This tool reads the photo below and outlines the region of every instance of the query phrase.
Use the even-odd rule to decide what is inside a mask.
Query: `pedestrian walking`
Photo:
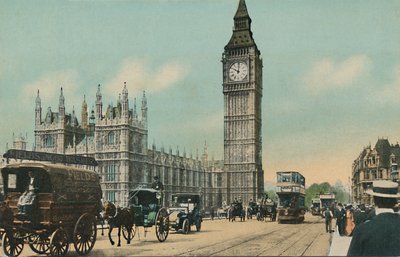
[[[361,224],[367,220],[367,215],[366,209],[364,204],[361,204],[355,212],[355,227],[356,227]]]
[[[336,222],[336,224],[338,228],[339,235],[342,236],[344,235],[345,216],[345,209],[344,211],[343,206],[340,202],[335,212]]]
[[[366,191],[366,193],[373,196],[375,207],[375,214],[370,221],[358,225],[354,231],[353,236],[347,255],[350,256],[400,256],[400,238],[398,234],[400,230],[400,217],[399,213],[395,213],[393,209],[397,202],[397,200],[400,196],[398,192],[398,183],[390,181],[385,181],[381,180],[373,182],[373,188]]]
[[[324,212],[325,221],[326,229],[327,234],[328,232],[331,233],[332,231],[332,227],[331,223],[333,216],[333,215],[332,211],[328,208],[326,208],[326,210]]]
[[[344,234],[347,236],[351,236],[355,227],[354,214],[352,209],[352,205],[348,205],[347,207],[346,205],[346,213]]]

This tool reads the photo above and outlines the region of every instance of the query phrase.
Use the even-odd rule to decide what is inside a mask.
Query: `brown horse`
[[[130,240],[131,236],[130,235],[133,225],[133,214],[129,209],[125,208],[116,207],[113,203],[106,201],[103,205],[104,215],[104,219],[108,221],[109,227],[109,234],[108,232],[109,239],[111,244],[114,245],[114,241],[112,239],[111,235],[113,228],[118,228],[118,247],[121,246],[121,242],[120,238],[121,236],[121,230],[123,226],[127,229],[128,235],[127,244],[130,244]]]

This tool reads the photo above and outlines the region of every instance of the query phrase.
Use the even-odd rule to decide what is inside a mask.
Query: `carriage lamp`
[[[156,197],[159,201],[161,198],[161,193],[159,192],[156,193]]]

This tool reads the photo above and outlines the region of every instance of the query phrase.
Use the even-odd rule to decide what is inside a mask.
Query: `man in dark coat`
[[[160,180],[159,182],[159,178],[158,176],[154,176],[154,180],[151,186],[153,189],[163,191],[164,189],[163,183]]]
[[[338,231],[340,236],[343,236],[344,234],[344,229],[346,214],[342,204],[340,203],[339,203],[337,208],[335,212],[336,222],[336,223],[338,227]]]
[[[375,211],[375,216],[370,220],[358,225],[354,231],[352,240],[348,252],[348,256],[400,256],[400,239],[399,235],[400,227],[400,217],[399,213],[395,213],[392,208],[397,204],[397,200],[400,196],[398,192],[398,183],[394,182],[380,180],[382,181],[373,181],[373,190],[367,190],[366,193],[373,196],[376,208]]]
[[[325,221],[326,229],[327,234],[328,232],[331,233],[332,231],[331,220],[332,222],[333,215],[332,211],[328,208],[326,208],[326,210],[324,212]]]

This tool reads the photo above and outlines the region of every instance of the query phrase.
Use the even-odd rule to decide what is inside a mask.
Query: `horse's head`
[[[106,201],[105,201],[103,205],[104,217],[106,218],[112,216],[114,216],[116,213],[116,207],[112,202]]]
[[[4,227],[3,228],[8,225],[12,225],[13,221],[13,213],[11,209],[9,208],[8,203],[4,202],[3,202],[1,203],[0,204],[0,227]]]

